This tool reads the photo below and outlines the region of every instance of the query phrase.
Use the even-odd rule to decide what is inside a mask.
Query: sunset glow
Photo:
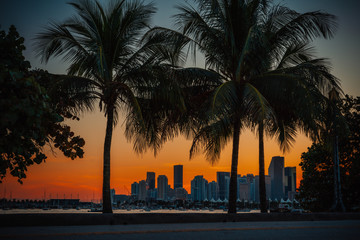
[[[6,193],[6,198],[25,199],[43,199],[45,194],[47,199],[51,197],[68,198],[75,198],[79,196],[81,200],[86,201],[94,200],[100,201],[102,188],[102,151],[105,132],[105,119],[101,113],[85,113],[78,122],[71,122],[74,131],[86,140],[84,159],[71,160],[62,156],[58,151],[55,156],[49,151],[49,157],[44,164],[31,166],[22,186],[14,178],[9,176],[0,187],[0,198]],[[141,155],[134,153],[131,143],[127,142],[123,135],[124,129],[120,123],[115,129],[113,139],[111,161],[111,188],[115,189],[117,194],[129,194],[132,182],[146,179],[146,172],[152,171],[159,175],[166,175],[172,188],[173,186],[173,165],[180,164],[184,165],[183,180],[185,189],[190,193],[190,181],[197,175],[202,175],[209,181],[216,181],[216,171],[230,171],[231,155],[231,143],[229,143],[222,153],[219,162],[213,166],[205,160],[202,154],[197,155],[194,159],[189,160],[189,152],[191,141],[179,136],[174,141],[168,142],[155,158],[152,152]],[[275,142],[269,139],[265,143],[265,171],[267,175],[271,157],[280,155],[285,157],[285,166],[297,166],[297,186],[301,180],[301,170],[299,166],[300,156],[312,142],[304,136],[300,134],[293,149],[288,153],[283,154]],[[238,174],[244,175],[250,173],[258,176],[258,142],[256,136],[247,129],[240,137],[240,146]]]

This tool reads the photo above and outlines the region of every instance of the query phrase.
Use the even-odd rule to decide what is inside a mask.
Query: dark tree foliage
[[[355,210],[359,211],[360,207],[360,191],[358,185],[360,181],[360,97],[354,98],[346,95],[342,102],[341,109],[343,115],[347,123],[347,129],[343,129],[343,134],[339,136],[340,172],[343,199],[346,209],[350,211]],[[332,155],[331,150],[325,142],[315,143],[301,156],[301,161],[300,165],[303,171],[303,179],[300,184],[300,197],[304,206],[312,211],[325,211],[330,209],[333,202],[334,194],[333,179],[334,175]]]
[[[83,148],[85,141],[71,131],[69,126],[63,124],[64,118],[78,119],[70,113],[71,105],[69,99],[65,102],[58,102],[55,92],[52,97],[47,94],[47,89],[54,79],[51,75],[43,71],[29,71],[30,63],[26,61],[21,51],[25,50],[24,44],[24,38],[20,37],[14,26],[10,26],[7,35],[5,31],[0,31],[0,144],[0,182],[6,175],[8,171],[22,183],[22,179],[26,177],[27,168],[35,163],[39,164],[44,161],[47,157],[44,151],[44,146],[48,144],[62,151],[64,155],[73,159],[77,157],[83,157]]]

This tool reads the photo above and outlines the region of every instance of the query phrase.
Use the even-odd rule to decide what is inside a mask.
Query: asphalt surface
[[[107,240],[114,239],[147,239],[151,240],[172,239],[194,239],[198,240],[203,239],[209,240],[214,239],[218,240],[225,239],[292,239],[290,240],[305,239],[359,239],[360,233],[360,220],[340,220],[338,221],[283,221],[261,222],[232,222],[210,223],[191,223],[169,224],[149,224],[127,225],[102,225],[80,226],[50,226],[18,227],[4,227],[0,228],[0,239],[24,239],[28,240],[35,239],[51,239],[58,240],[62,239],[71,240],[77,240],[84,239],[88,240],[101,239]]]

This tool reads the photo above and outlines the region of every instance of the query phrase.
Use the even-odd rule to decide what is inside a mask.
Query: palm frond
[[[243,96],[244,100],[243,104],[243,108],[246,114],[256,121],[259,121],[263,119],[269,119],[267,118],[275,119],[273,111],[270,105],[266,99],[255,86],[249,83],[245,83],[243,90]]]
[[[190,151],[190,159],[199,152],[200,149],[203,149],[205,155],[207,160],[213,165],[219,160],[221,151],[223,150],[227,143],[231,140],[233,129],[228,127],[231,125],[232,120],[228,118],[222,118],[215,121],[202,128],[198,131],[193,139],[192,145]]]
[[[311,12],[300,14],[289,9],[282,19],[278,17],[277,21],[279,28],[276,32],[272,40],[280,44],[285,47],[294,44],[305,43],[310,41],[318,37],[322,37],[326,39],[333,37],[336,31],[337,27],[337,20],[335,16],[330,14],[319,11]]]

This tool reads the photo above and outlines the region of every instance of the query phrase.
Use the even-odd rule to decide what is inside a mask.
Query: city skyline
[[[54,157],[49,149],[49,158],[45,163],[29,167],[28,174],[22,186],[12,177],[8,175],[0,186],[0,198],[4,195],[19,199],[24,199],[28,197],[41,199],[45,189],[48,194],[56,194],[69,196],[78,194],[84,198],[92,199],[93,194],[97,199],[101,198],[102,166],[102,148],[105,131],[105,118],[101,113],[93,112],[81,114],[79,122],[69,122],[75,133],[83,137],[86,142],[84,159],[79,159],[72,161],[64,157],[58,151]],[[191,142],[183,137],[179,137],[168,143],[165,146],[155,158],[151,152],[139,156],[134,153],[131,143],[127,142],[123,135],[122,117],[120,114],[119,125],[115,128],[112,146],[111,186],[118,192],[126,194],[131,183],[139,176],[143,176],[148,171],[157,171],[162,175],[172,176],[169,167],[175,164],[182,164],[187,171],[184,175],[184,189],[190,189],[190,182],[193,176],[202,175],[209,181],[217,181],[217,171],[230,172],[231,146],[227,145],[221,155],[219,162],[213,166],[206,161],[204,156],[200,154],[192,160],[188,160]],[[334,67],[334,74],[341,79],[344,87],[344,92],[354,95],[360,95],[360,88],[356,76],[360,75],[357,67],[359,47],[357,43],[360,39],[358,31],[350,31],[357,21],[358,17],[354,7],[350,4],[341,4],[337,1],[285,1],[284,4],[300,12],[319,10],[323,10],[339,16],[339,31],[333,40],[318,40],[314,42],[319,57],[329,57]],[[52,73],[64,73],[68,65],[54,59],[47,65],[42,64],[34,55],[32,51],[32,40],[35,34],[52,19],[61,21],[72,15],[73,11],[66,1],[38,1],[34,2],[17,0],[3,2],[0,17],[1,29],[7,31],[10,24],[15,24],[21,36],[25,37],[25,44],[27,49],[24,53],[26,59],[30,61],[32,67],[46,69]],[[243,175],[249,172],[257,174],[258,170],[258,159],[257,138],[255,134],[246,129],[240,136],[240,149],[238,173]],[[297,186],[301,179],[301,170],[299,166],[301,153],[306,151],[311,144],[310,140],[303,135],[299,135],[293,148],[284,155],[289,165],[296,166],[297,174]],[[180,1],[158,1],[156,3],[158,10],[154,18],[154,25],[171,26],[171,21],[169,16],[175,13],[174,5]],[[265,166],[270,163],[271,157],[282,154],[275,141],[268,139],[265,143]],[[173,178],[169,176],[168,183],[173,183]],[[203,60],[198,60],[198,66],[202,66]]]
[[[160,191],[162,197],[168,193],[168,189],[164,186],[167,186],[173,190],[175,195],[175,180],[171,186],[171,176],[169,177],[166,175],[147,171],[143,178],[137,179],[128,186],[122,186],[127,193],[123,191],[117,191],[114,189],[120,189],[115,187],[111,187],[111,191],[125,195],[132,196],[132,192],[138,192],[138,196],[139,200],[145,200],[151,197],[149,194],[148,190],[156,191],[157,198],[162,199],[158,195]],[[230,172],[221,172],[217,171],[215,180],[208,180],[201,174],[194,175],[189,184],[185,184],[186,186],[190,186],[190,188],[183,188],[184,183],[177,187],[186,190],[187,194],[192,196],[192,183],[195,179],[197,184],[202,184],[204,180],[210,189],[214,189],[215,200],[223,200],[228,199],[229,189]],[[284,167],[284,157],[276,156],[271,158],[281,158],[283,161],[282,169],[283,178],[284,178],[282,187],[284,192],[287,190],[290,191],[294,191],[293,186],[295,186],[295,191],[298,186],[296,176],[296,167]],[[254,186],[251,186],[253,193],[251,194],[253,199],[257,201],[259,200],[259,195],[258,190],[259,186],[259,175],[252,173],[247,173],[245,174],[238,174],[238,198],[241,199],[241,184],[244,183],[243,179],[249,179],[251,176],[251,182],[254,182]],[[46,192],[45,188],[43,195],[39,198],[35,198],[32,200],[47,200],[56,198],[63,199],[73,199],[73,195],[73,194],[68,195],[64,194]],[[266,192],[267,198],[273,197],[275,199],[271,194],[271,175],[265,175],[266,181]],[[74,195],[74,196],[83,201],[89,201],[100,202],[101,200],[93,195],[84,197],[79,194]],[[184,174],[183,165],[176,164],[178,165],[173,165],[173,179],[175,179],[175,169],[181,168],[181,173]],[[7,195],[6,199],[33,199],[31,198],[20,198],[12,197],[12,192],[2,194]],[[279,198],[287,198],[287,195],[283,194],[283,196]],[[290,177],[291,173],[296,179]],[[161,189],[159,192],[159,183],[160,182]],[[217,186],[209,186],[215,183]],[[295,196],[291,195],[291,199]],[[268,168],[270,169],[271,162]],[[212,191],[207,189],[206,191]]]
[[[296,181],[296,167],[285,167],[285,158],[281,156],[273,156],[269,168],[269,175],[265,175],[266,193],[266,199],[288,199],[292,200],[295,198],[297,186]],[[166,175],[160,175],[156,178],[156,172],[146,172],[146,180],[140,180],[136,181],[131,184],[131,196],[138,200],[148,201],[155,200],[167,200],[169,198],[177,198],[176,191],[178,189],[182,189],[183,183],[175,181],[175,175],[180,174],[176,170],[181,169],[181,175],[183,172],[183,165],[174,165],[174,184],[171,186]],[[190,182],[190,189],[186,189],[188,196],[192,201],[216,200],[220,200],[224,201],[228,200],[229,192],[230,172],[216,172],[217,177],[217,181],[209,181],[202,175],[195,175]],[[237,198],[250,201],[259,202],[259,175],[248,173],[245,175],[238,174],[237,179]],[[140,191],[140,186],[140,185],[146,182],[146,186],[142,189],[146,189],[146,193]],[[158,179],[155,183],[148,181],[150,175],[150,179]],[[177,177],[182,179],[182,175]],[[155,184],[155,188],[151,187]]]

